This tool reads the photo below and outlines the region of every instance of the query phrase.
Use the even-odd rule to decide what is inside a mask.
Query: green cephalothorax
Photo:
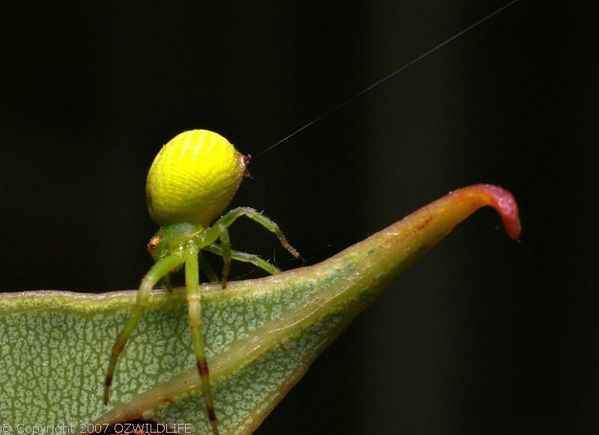
[[[186,243],[192,242],[193,237],[201,234],[204,229],[204,226],[188,223],[176,223],[162,226],[150,240],[147,245],[147,250],[155,261],[165,257],[169,254],[178,250],[184,249]]]
[[[222,257],[223,263],[221,282],[225,288],[232,260],[250,263],[270,274],[279,272],[278,268],[258,256],[232,249],[228,229],[238,218],[244,216],[254,221],[276,235],[282,245],[295,257],[299,257],[298,253],[288,242],[277,224],[254,209],[247,207],[238,207],[220,216],[230,203],[244,176],[248,175],[246,165],[250,158],[238,152],[228,140],[216,133],[206,130],[192,130],[180,134],[164,145],[156,157],[148,173],[146,191],[149,212],[153,220],[162,227],[148,242],[148,250],[156,262],[142,280],[137,296],[136,308],[115,342],[109,362],[104,388],[104,402],[108,403],[111,384],[118,359],[128,339],[149,303],[152,289],[163,279],[169,287],[169,275],[184,266],[189,311],[188,316],[197,368],[201,381],[201,390],[213,434],[218,434],[217,418],[212,395],[202,327],[200,280],[200,270],[212,281],[218,281],[217,274],[203,256],[201,251],[207,251]]]

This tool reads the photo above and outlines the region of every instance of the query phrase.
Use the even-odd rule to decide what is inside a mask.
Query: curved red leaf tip
[[[516,240],[520,237],[521,229],[518,206],[514,197],[510,192],[498,186],[487,184],[476,184],[459,190],[470,190],[484,195],[488,205],[494,208],[501,217],[505,231],[511,239]]]

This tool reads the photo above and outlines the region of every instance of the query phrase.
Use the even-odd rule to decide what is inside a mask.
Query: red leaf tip
[[[505,231],[511,239],[516,240],[520,237],[521,229],[518,206],[514,196],[508,191],[498,186],[487,184],[478,184],[466,188],[482,193],[486,198],[489,206],[493,207],[501,217]]]

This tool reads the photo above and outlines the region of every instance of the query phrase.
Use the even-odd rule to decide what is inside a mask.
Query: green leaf
[[[219,427],[223,433],[251,433],[302,376],[319,353],[394,279],[452,230],[454,226],[482,206],[489,205],[497,209],[511,238],[518,238],[520,230],[516,203],[508,191],[489,185],[475,185],[453,192],[320,264],[300,268],[262,279],[232,282],[226,290],[207,285],[203,287],[202,299],[209,361]],[[29,292],[1,295],[0,304],[0,422],[16,427],[20,424],[42,427],[67,425],[78,431],[87,428],[79,425],[94,422],[112,424],[136,420],[152,421],[167,424],[190,424],[194,433],[209,433],[187,326],[185,292],[180,288],[172,293],[156,292],[150,306],[131,338],[117,367],[110,406],[102,406],[102,389],[109,354],[114,340],[135,304],[135,291],[91,295],[63,292]]]

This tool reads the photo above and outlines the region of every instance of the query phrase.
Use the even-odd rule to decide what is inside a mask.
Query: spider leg
[[[198,254],[199,266],[200,270],[207,276],[211,283],[216,283],[220,281],[216,272],[212,265],[206,257],[200,252]]]
[[[166,275],[165,275],[163,279],[162,280],[165,287],[167,291],[172,292],[173,288],[171,280],[171,276],[170,273]]]
[[[201,392],[205,403],[208,416],[212,429],[213,435],[218,435],[217,419],[215,413],[210,383],[208,365],[205,353],[205,346],[204,337],[202,331],[201,304],[201,297],[199,284],[198,251],[196,247],[187,249],[185,253],[185,276],[189,309],[188,320],[190,328],[198,372],[201,380]]]
[[[230,270],[231,260],[232,254],[229,234],[227,228],[222,224],[218,224],[217,227],[219,231],[219,237],[221,241],[221,252],[220,254],[223,260],[222,283],[222,289],[226,288],[228,277]]]
[[[182,264],[183,258],[181,254],[175,253],[161,259],[156,262],[142,280],[140,287],[137,294],[136,305],[133,314],[125,325],[117,339],[114,343],[104,384],[104,391],[103,400],[106,405],[109,400],[110,389],[112,382],[115,369],[118,359],[122,352],[127,342],[129,337],[137,324],[149,302],[152,288],[164,277],[175,268]]]
[[[298,258],[300,257],[298,251],[290,245],[283,233],[277,224],[253,208],[247,207],[239,207],[229,211],[215,222],[212,226],[212,228],[217,228],[222,225],[227,228],[234,223],[237,218],[244,216],[252,220],[262,226],[269,231],[275,234],[282,246],[290,252],[294,257]]]
[[[255,266],[260,268],[270,274],[275,274],[280,272],[280,269],[275,266],[267,261],[261,258],[257,255],[234,250],[231,250],[231,258],[237,261],[249,263]],[[222,250],[221,246],[214,244],[204,248],[204,249],[217,255],[222,255]]]

